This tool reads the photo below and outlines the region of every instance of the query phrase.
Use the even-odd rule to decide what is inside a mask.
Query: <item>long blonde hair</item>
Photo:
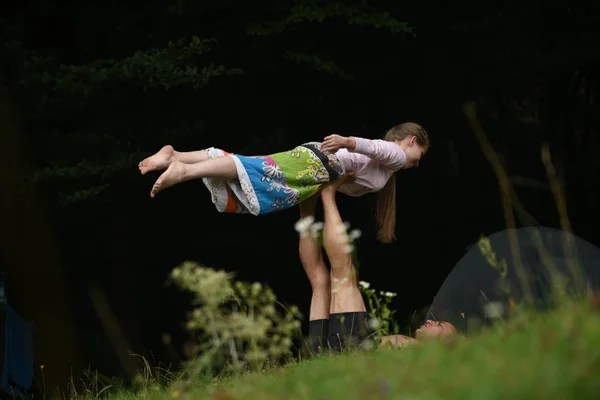
[[[385,243],[391,243],[396,239],[395,235],[396,213],[396,176],[394,173],[384,187],[378,194],[376,214],[376,218],[378,230],[377,237],[380,242]],[[416,142],[426,150],[430,148],[430,142],[428,134],[424,128],[416,123],[409,122],[397,125],[390,129],[385,135],[384,140],[393,142],[398,140],[402,140],[410,136],[416,136]]]

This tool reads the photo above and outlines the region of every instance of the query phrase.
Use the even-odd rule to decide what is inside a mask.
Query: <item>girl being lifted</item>
[[[157,193],[173,185],[195,179],[202,179],[211,193],[213,203],[219,212],[264,214],[289,208],[299,204],[310,198],[316,200],[318,196],[313,197],[325,184],[335,181],[349,171],[354,172],[354,182],[341,185],[337,190],[354,198],[368,193],[379,192],[377,215],[379,230],[378,237],[383,242],[388,243],[394,240],[395,214],[395,173],[400,170],[418,166],[421,159],[429,147],[428,133],[417,123],[403,123],[389,130],[382,141],[335,135],[327,136],[323,142],[306,143],[291,150],[266,156],[246,156],[230,153],[217,148],[188,152],[176,152],[171,145],[164,146],[158,153],[138,163],[142,174],[157,170],[167,170],[159,176],[149,195],[154,198]],[[311,214],[315,204],[308,204],[300,210],[302,214]]]

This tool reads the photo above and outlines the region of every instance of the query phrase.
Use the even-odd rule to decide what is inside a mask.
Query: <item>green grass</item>
[[[547,314],[532,315],[489,330],[474,337],[462,338],[449,342],[432,342],[410,349],[381,349],[369,352],[323,357],[296,363],[266,372],[249,374],[212,383],[191,385],[187,390],[179,390],[180,383],[175,382],[171,388],[148,391],[144,393],[118,393],[112,396],[113,400],[178,398],[185,399],[275,399],[279,400],[298,399],[322,400],[341,399],[458,399],[462,400],[511,399],[598,399],[600,395],[600,313],[590,306],[578,304]]]

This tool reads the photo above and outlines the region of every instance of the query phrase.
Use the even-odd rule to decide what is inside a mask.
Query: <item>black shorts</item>
[[[340,351],[344,349],[360,347],[362,343],[373,335],[368,325],[369,317],[368,312],[349,312],[345,313],[339,313],[331,314],[329,320],[329,332],[328,336],[329,346],[336,351]]]

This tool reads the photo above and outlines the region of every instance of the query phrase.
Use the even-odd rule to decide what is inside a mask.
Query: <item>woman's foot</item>
[[[144,175],[148,172],[158,170],[163,170],[168,168],[173,160],[174,152],[175,154],[174,148],[170,145],[165,145],[162,149],[152,156],[145,159],[138,164],[141,174]]]
[[[154,198],[158,192],[174,185],[181,182],[185,179],[186,173],[186,165],[178,161],[172,161],[165,172],[161,174],[153,186],[152,191],[151,189],[150,197]]]

